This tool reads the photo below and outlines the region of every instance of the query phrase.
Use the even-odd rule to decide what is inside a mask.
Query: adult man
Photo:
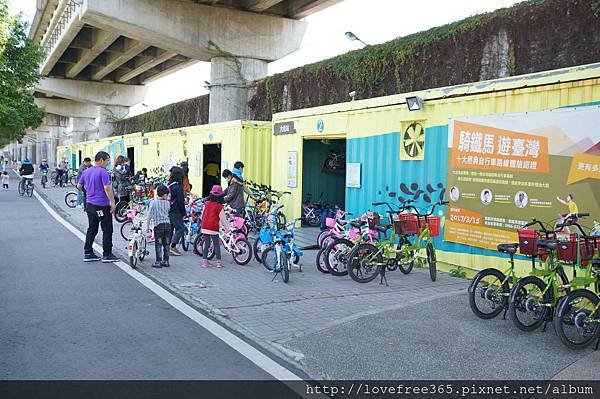
[[[87,198],[86,211],[89,223],[84,246],[84,262],[101,261],[105,263],[111,263],[119,260],[112,252],[112,236],[113,230],[112,217],[115,207],[114,195],[111,184],[111,180],[109,175],[105,168],[109,165],[110,159],[110,155],[103,151],[99,151],[95,157],[95,165],[89,168],[81,175],[77,186],[79,190],[86,190]],[[93,252],[93,243],[98,232],[99,224],[102,228],[103,234],[103,257],[101,258]]]
[[[59,164],[57,168],[57,173],[56,177],[55,184],[56,185],[60,184],[60,187],[63,187],[65,183],[68,179],[68,176],[64,176],[67,174],[68,168],[68,162],[66,158],[63,158]]]
[[[219,185],[219,179],[220,173],[219,166],[214,160],[210,160],[205,166],[203,170],[204,174],[203,181],[203,196],[208,196],[209,193],[213,185]]]
[[[85,157],[83,161],[79,168],[78,172],[77,173],[76,180],[78,183],[80,179],[83,172],[87,169],[91,167],[91,160],[89,157]],[[77,199],[77,207],[82,209],[83,205],[85,192],[81,190],[78,190]]]
[[[23,160],[22,165],[19,170],[19,174],[22,176],[20,183],[19,183],[21,188],[24,189],[25,186],[24,186],[26,179],[33,179],[34,177],[34,169],[31,161],[27,158]]]

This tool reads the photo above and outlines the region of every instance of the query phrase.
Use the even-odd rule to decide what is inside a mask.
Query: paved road
[[[0,310],[0,379],[271,379],[271,376],[207,331],[179,312],[113,264],[82,263],[82,242],[52,218],[35,198],[21,198],[16,193],[16,179],[12,179],[10,192],[0,191]]]
[[[532,380],[549,379],[559,373],[558,378],[598,379],[598,358],[592,354],[592,348],[579,351],[570,350],[562,345],[550,324],[546,332],[538,331],[527,333],[518,330],[509,319],[482,320],[473,315],[469,307],[466,292],[408,306],[402,308],[365,317],[287,342],[292,349],[314,355],[306,360],[307,371],[312,377],[321,373],[329,379],[349,379],[359,375],[365,379],[457,379]],[[583,373],[576,373],[572,370],[587,370]]]

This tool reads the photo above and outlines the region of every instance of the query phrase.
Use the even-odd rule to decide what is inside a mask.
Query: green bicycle
[[[411,205],[412,200],[403,202],[398,210],[394,211],[389,203],[385,202],[373,203],[373,206],[387,206],[392,225],[376,225],[373,229],[386,235],[393,225],[394,228],[388,238],[375,243],[364,243],[354,246],[348,256],[348,272],[352,279],[361,283],[370,282],[381,274],[380,284],[388,285],[385,274],[386,270],[394,270],[400,266],[405,270],[411,269],[415,259],[419,257],[427,259],[431,281],[436,281],[437,272],[435,248],[432,238],[439,235],[440,221],[439,216],[433,216],[436,206],[446,205],[449,201],[439,201],[433,205],[430,212],[422,215],[417,208]],[[410,209],[415,213],[402,213]],[[421,255],[421,249],[425,249],[425,256]]]
[[[592,235],[586,235],[583,229],[577,222],[575,217],[571,216],[566,219],[561,226],[576,226],[578,231],[569,235],[566,240],[559,241],[559,256],[561,260],[574,262],[573,269],[583,269],[583,276],[574,278],[576,285],[583,288],[576,289],[567,294],[557,307],[553,322],[556,332],[563,344],[572,349],[578,349],[585,348],[596,339],[596,350],[600,341],[600,291],[600,230],[592,231]],[[595,287],[596,294],[588,288],[592,283]]]
[[[536,261],[541,263],[541,258],[547,255],[546,251],[539,251],[533,241],[541,237],[548,239],[554,237],[553,232],[547,230],[543,223],[533,218],[533,221],[526,224],[518,230],[520,235],[520,243],[498,244],[497,251],[509,255],[509,267],[505,270],[500,270],[496,268],[487,268],[482,270],[475,275],[468,289],[469,303],[474,314],[478,317],[484,319],[491,319],[497,317],[504,309],[503,320],[508,310],[508,300],[511,289],[519,279],[514,269],[515,262],[514,257],[519,248],[520,253],[531,258],[532,270],[536,267]],[[530,231],[529,227],[539,224],[539,229]]]

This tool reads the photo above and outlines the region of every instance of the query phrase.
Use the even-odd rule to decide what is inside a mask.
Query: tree
[[[34,104],[33,89],[40,79],[39,68],[45,56],[40,46],[29,39],[27,35],[28,23],[24,21],[21,15],[13,17],[9,15],[7,0],[0,0],[0,148],[12,141],[22,139],[25,134],[26,129],[38,127],[42,123],[44,115],[44,110]]]

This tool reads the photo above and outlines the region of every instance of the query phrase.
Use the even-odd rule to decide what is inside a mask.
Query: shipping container
[[[273,118],[272,181],[274,188],[293,192],[284,200],[287,217],[301,217],[303,202],[310,192],[314,202],[323,192],[323,203],[340,206],[357,215],[369,209],[385,213],[385,208],[372,206],[373,202],[387,201],[399,206],[399,200],[414,199],[417,207],[425,210],[439,199],[449,199],[449,182],[456,201],[436,211],[444,220],[441,236],[435,239],[439,259],[448,266],[455,265],[478,270],[497,263],[494,240],[516,239],[516,226],[539,214],[556,218],[568,208],[553,197],[563,200],[573,189],[580,212],[598,212],[600,190],[597,158],[600,154],[600,63],[576,67],[338,104],[275,114]],[[555,174],[568,181],[556,182]],[[500,187],[497,192],[484,186]],[[471,143],[462,141],[472,137]]]
[[[190,182],[192,186],[192,192],[197,195],[205,195],[213,183],[223,183],[220,174],[226,168],[231,169],[236,161],[242,161],[245,165],[243,178],[264,184],[270,184],[271,174],[271,123],[258,121],[233,121],[223,123],[195,126],[152,132],[141,132],[79,143],[73,146],[73,153],[81,154],[81,158],[88,156],[93,159],[95,153],[101,150],[108,152],[113,160],[118,154],[131,158],[134,172],[145,167],[151,176],[156,168],[163,168],[166,173],[173,165],[179,165],[184,161],[188,161]]]

